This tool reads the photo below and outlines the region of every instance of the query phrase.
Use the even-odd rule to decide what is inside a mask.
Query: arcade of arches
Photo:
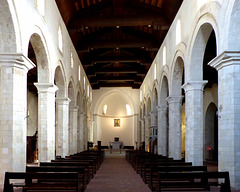
[[[92,89],[57,8],[55,1],[45,1],[45,5],[48,9],[43,12],[37,8],[34,0],[2,0],[0,4],[0,108],[0,185],[3,184],[4,172],[9,171],[24,171],[27,162],[49,161],[57,156],[64,156],[86,150],[88,140],[95,144],[100,140],[105,147],[118,136],[125,146],[131,146],[178,159],[183,157],[195,165],[202,165],[204,161],[216,161],[220,171],[230,171],[231,186],[236,189],[240,189],[240,53],[240,0],[184,0],[142,84],[139,90],[126,87]],[[35,148],[26,148],[29,143],[34,144]]]

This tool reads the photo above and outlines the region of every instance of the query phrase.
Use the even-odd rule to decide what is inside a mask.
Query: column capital
[[[166,111],[168,107],[167,105],[159,105],[161,106],[157,106],[157,111],[160,112]]]
[[[209,62],[208,65],[209,65],[219,71],[221,69],[225,67],[227,67],[233,65],[240,65],[240,51],[225,51],[219,55]]]
[[[58,89],[59,88],[55,85],[53,84],[55,83],[34,83],[34,84],[37,88],[38,89],[38,93],[44,93],[48,92],[52,93],[56,94],[55,93]]]
[[[181,103],[183,98],[185,97],[181,95],[182,96],[170,96],[166,98],[168,99],[166,99],[168,103],[168,104],[177,103]]]
[[[189,81],[183,85],[182,84],[182,88],[185,90],[185,94],[187,91],[199,90],[203,91],[205,84],[207,84],[208,81],[206,80],[202,80],[204,81]]]
[[[72,106],[71,108],[70,106],[70,111],[77,112],[78,112],[79,108],[78,106]]]
[[[28,71],[29,70],[37,66],[29,59],[29,58],[24,55],[20,53],[4,53],[0,54],[0,65],[4,67],[15,67],[24,70]]]
[[[65,97],[57,97],[55,100],[57,104],[62,104],[69,105],[69,104],[71,101],[69,98]]]

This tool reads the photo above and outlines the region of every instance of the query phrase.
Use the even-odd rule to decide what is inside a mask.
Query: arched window
[[[85,91],[85,85],[86,81],[85,83],[85,78],[84,76],[83,82],[84,86],[83,84],[84,88]]]
[[[78,79],[80,82],[81,78],[81,69],[79,64],[78,75]]]
[[[127,115],[131,115],[131,108],[129,104],[126,104],[126,107]]]
[[[103,107],[102,113],[104,114],[102,115],[106,115],[107,111],[107,107],[106,103]]]
[[[154,69],[154,81],[156,79],[157,73],[156,64],[155,62]]]
[[[71,65],[71,68],[73,68],[74,64],[73,53],[71,51],[71,63],[70,61]]]
[[[142,102],[142,90],[140,90],[140,102]]]
[[[89,85],[87,85],[87,97],[89,97]]]
[[[177,21],[176,30],[176,45],[180,43],[181,41],[181,21],[179,20]]]
[[[167,55],[166,50],[166,46],[164,46],[163,49],[163,65],[166,65],[166,61]]]
[[[59,25],[58,32],[58,47],[61,52],[63,51],[63,40],[61,27]]]

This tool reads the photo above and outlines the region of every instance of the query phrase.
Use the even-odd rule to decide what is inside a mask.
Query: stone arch
[[[96,126],[94,128],[94,132],[97,132],[97,138],[102,141],[102,145],[109,146],[109,141],[113,141],[114,137],[119,137],[120,141],[123,141],[127,147],[128,145],[134,146],[136,141],[134,137],[134,133],[137,133],[137,117],[135,107],[131,97],[125,91],[117,89],[114,89],[107,91],[98,99],[94,108],[94,122],[96,122]],[[114,126],[114,119],[120,119],[120,126]],[[128,103],[131,109],[131,115],[127,114],[126,105]],[[102,113],[104,105],[107,105],[107,109],[106,113]]]
[[[65,75],[64,71],[62,67],[63,66],[61,61],[59,61],[59,65],[56,67],[55,71],[55,75],[54,80],[55,84],[58,88],[58,90],[56,94],[56,97],[61,98],[63,98],[67,96],[66,93],[67,93],[66,90],[66,79],[64,73]]]
[[[167,77],[164,75],[163,75],[161,83],[160,92],[160,99],[159,97],[160,101],[160,106],[164,106],[167,107],[167,103],[166,99],[169,95],[169,90],[168,83],[169,85]]]
[[[21,40],[19,35],[15,35],[18,34],[19,34],[19,25],[17,17],[16,12],[14,5],[12,1],[4,0],[2,0],[0,6],[0,16],[1,20],[0,27],[0,52],[11,52],[15,53],[17,52],[21,52]]]
[[[130,104],[131,109],[132,107],[133,114],[136,114],[138,110],[137,111],[137,106],[135,106],[133,101],[130,95],[124,91],[122,90],[115,89],[110,91],[106,91],[106,93],[101,96],[97,101],[94,109],[94,113],[97,114],[101,103],[103,100],[105,98],[110,95],[115,93],[119,94],[128,100]]]
[[[217,107],[212,101],[208,106],[205,116],[205,125],[204,150],[204,154],[205,160],[218,161],[218,126],[217,111]]]
[[[160,115],[158,121],[159,122],[158,126],[158,154],[166,156],[168,155],[168,115],[168,107],[167,102],[166,100],[169,95],[169,89],[168,85],[169,85],[166,75],[163,75],[161,80],[160,82],[160,86],[159,101],[160,101],[159,105]]]
[[[181,87],[183,84],[183,79],[184,73],[183,75],[184,69],[184,62],[182,57],[180,56],[178,56],[175,60],[173,64],[174,64],[173,69],[171,75],[171,79],[170,84],[171,82],[170,89],[170,95],[179,96],[182,94]]]
[[[200,81],[203,79],[203,59],[206,46],[206,44],[213,29],[211,25],[208,23],[206,23],[201,26],[195,39],[194,45],[192,51],[190,64],[189,71],[186,75],[186,78],[189,78],[189,80]]]
[[[29,43],[31,43],[33,49],[35,53],[37,66],[37,72],[38,82],[41,83],[48,83],[51,81],[50,74],[51,74],[50,72],[49,61],[47,51],[43,38],[37,33],[33,33],[30,38]],[[35,68],[31,70],[36,70]]]
[[[185,78],[185,82],[188,82],[189,80],[194,81],[201,81],[203,78],[203,62],[205,50],[208,40],[212,32],[213,31],[214,31],[216,38],[217,45],[218,43],[218,37],[219,37],[218,33],[218,29],[215,18],[209,13],[206,13],[200,17],[196,25],[194,32],[193,31],[191,42],[189,48],[190,54],[189,61],[187,65],[185,65],[186,73]]]
[[[70,102],[70,106],[73,107],[75,106],[75,92],[73,80],[71,79],[68,84],[68,97],[71,101]]]

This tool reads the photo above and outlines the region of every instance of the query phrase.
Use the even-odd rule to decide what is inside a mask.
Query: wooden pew
[[[81,186],[82,192],[85,191],[88,181],[88,173],[86,168],[85,167],[77,166],[79,167],[71,166],[45,166],[37,167],[27,166],[26,168],[26,172],[33,172],[31,173],[38,172],[78,172],[79,174],[79,182]],[[56,180],[56,183],[61,182],[65,182],[63,181]],[[40,181],[38,182],[42,182],[46,180],[44,179]],[[53,179],[50,180],[53,182]]]
[[[45,166],[43,167],[48,166],[70,166],[68,167],[73,166],[82,166],[86,169],[88,173],[87,176],[88,178],[87,183],[89,183],[90,179],[93,178],[93,175],[89,168],[89,162],[40,162],[40,167]]]
[[[229,172],[158,172],[158,177],[157,192],[161,192],[164,188],[164,192],[167,189],[176,188],[174,189],[178,188],[178,191],[180,188],[187,189],[185,188],[191,189],[189,188],[196,190],[210,190],[210,185],[215,185],[216,183],[213,184],[208,180],[214,178],[218,179],[220,178],[224,179],[225,183],[221,184],[220,192],[231,192],[229,176]],[[190,181],[194,179],[194,182]],[[178,181],[181,180],[181,182]]]
[[[89,164],[89,175],[93,176],[92,177],[96,174],[97,168],[97,164],[95,160],[91,159],[82,159],[66,158],[60,158],[62,159],[51,160],[51,162],[88,162]]]
[[[58,172],[59,173],[47,172],[33,172],[35,173],[27,172],[6,172],[5,175],[4,188],[4,192],[13,192],[14,190],[14,184],[11,183],[11,179],[17,179],[24,180],[24,183],[22,187],[23,188],[23,192],[34,191],[46,191],[51,192],[49,191],[70,192],[81,192],[81,186],[79,182],[79,173],[75,172],[66,172],[62,173]],[[64,182],[60,182],[56,184],[56,182],[51,183],[51,179],[55,180],[54,181],[58,180],[60,181],[64,180]],[[42,180],[43,179],[48,180],[48,182],[41,182],[39,183],[35,181],[40,180]]]
[[[84,155],[82,156],[78,155],[80,156],[66,156],[65,158],[61,159],[52,160],[52,162],[57,161],[75,161],[73,160],[77,161],[88,162],[90,163],[90,168],[94,169],[93,170],[93,175],[95,174],[100,167],[101,163],[100,165],[100,159],[97,158],[99,157],[92,156],[88,156]]]
[[[142,170],[142,177],[143,181],[147,184],[148,183],[151,169],[151,167],[166,166],[192,166],[192,163],[190,162],[182,162],[174,161],[170,161],[168,162],[145,162]]]
[[[168,173],[173,172],[207,172],[207,166],[200,166],[182,165],[174,165],[170,166],[152,166],[150,167],[150,171],[149,176],[146,182],[151,190],[155,190],[158,183],[159,175],[160,172],[164,172]]]

